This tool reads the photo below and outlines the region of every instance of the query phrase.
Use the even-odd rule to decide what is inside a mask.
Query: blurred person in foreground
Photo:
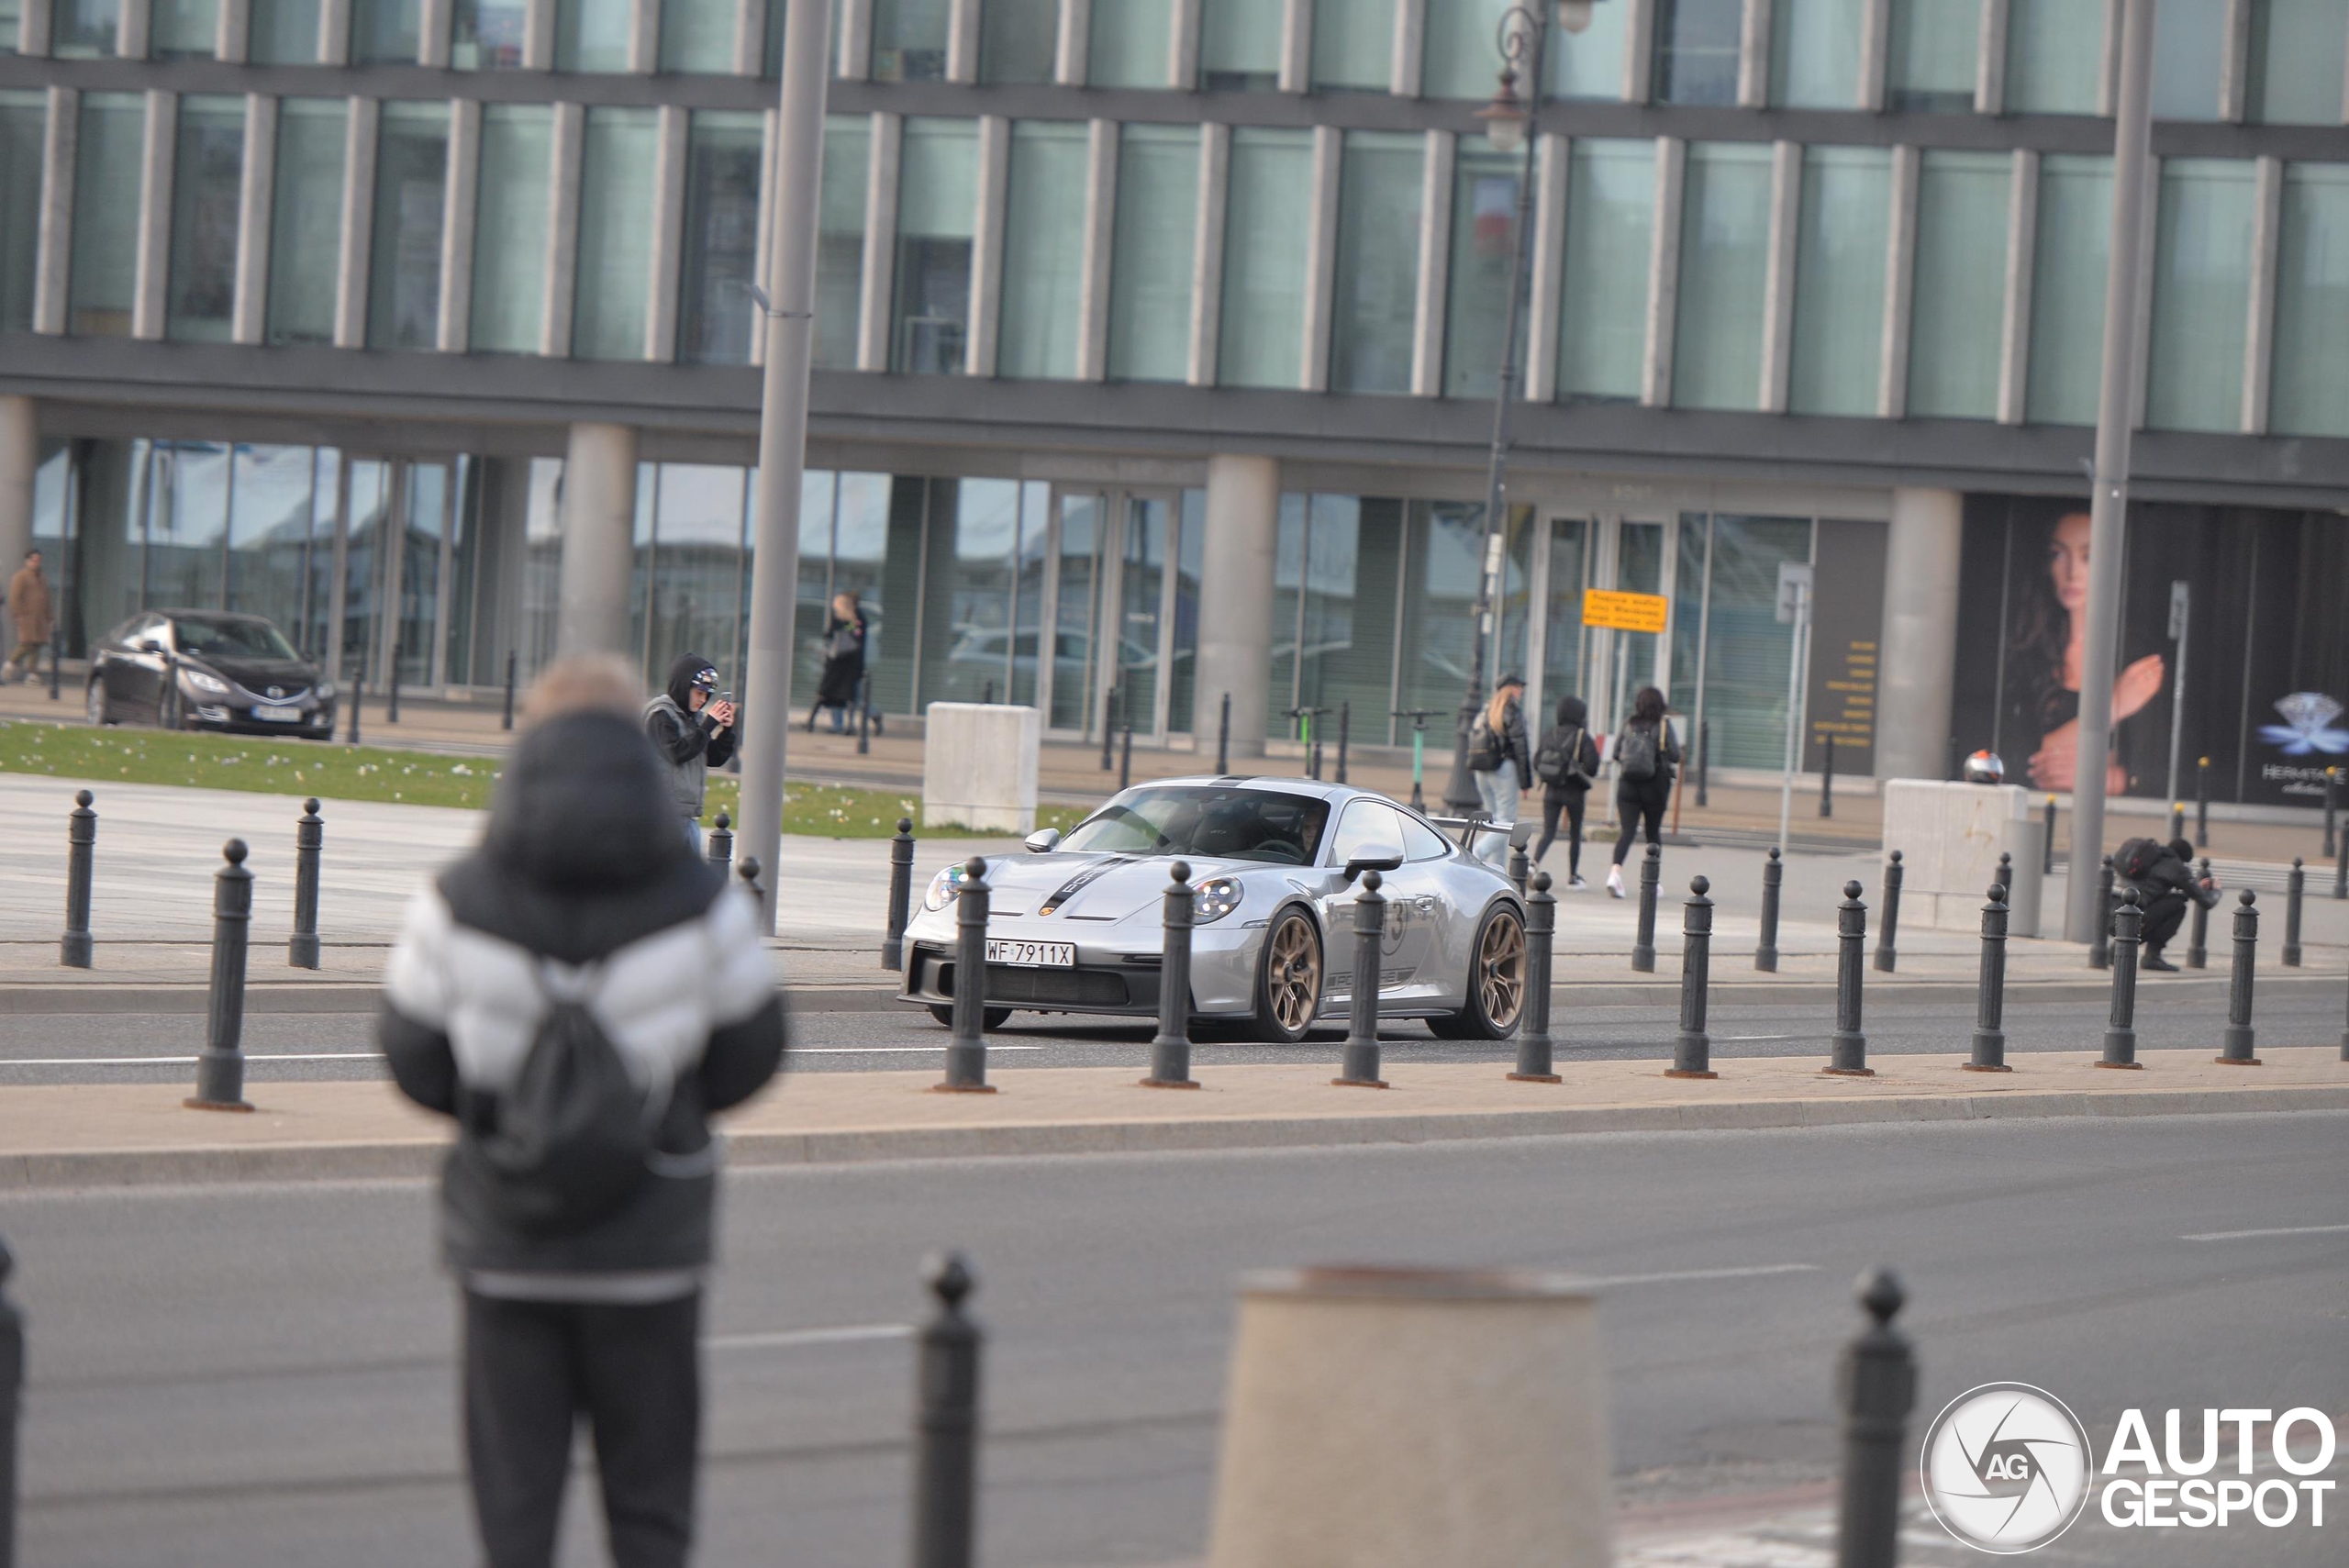
[[[718,1156],[707,1118],[755,1094],[778,1070],[786,1043],[783,1001],[749,901],[679,835],[671,776],[641,728],[642,690],[621,661],[596,655],[559,661],[535,684],[481,844],[414,899],[386,971],[379,1039],[400,1090],[458,1124],[439,1197],[442,1256],[462,1288],[462,1414],[475,1517],[489,1568],[551,1568],[577,1419],[586,1418],[596,1450],[610,1556],[618,1568],[682,1568],[692,1544],[700,1418],[699,1321],[711,1254]]]

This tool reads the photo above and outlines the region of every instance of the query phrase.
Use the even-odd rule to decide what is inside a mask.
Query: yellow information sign
[[[1629,592],[1586,589],[1583,599],[1583,621],[1586,626],[1628,631],[1662,634],[1666,628],[1668,603],[1666,596]]]

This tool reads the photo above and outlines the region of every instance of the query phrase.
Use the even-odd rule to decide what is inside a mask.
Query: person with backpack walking
[[[1468,762],[1478,790],[1484,820],[1512,827],[1518,819],[1521,792],[1532,786],[1531,761],[1521,702],[1525,684],[1521,676],[1510,673],[1500,677],[1490,699],[1471,728]],[[1479,838],[1477,854],[1497,865],[1505,865],[1508,851],[1507,837],[1489,833]]]
[[[830,708],[834,734],[846,730],[854,705],[862,699],[861,686],[866,665],[865,647],[868,628],[856,594],[844,591],[835,595],[829,608],[824,641],[825,660],[807,722],[808,731],[814,733],[818,715]]]
[[[718,671],[698,654],[686,652],[672,662],[666,689],[643,705],[642,720],[646,732],[669,766],[673,795],[685,823],[687,839],[698,849],[701,840],[698,823],[705,805],[707,771],[724,765],[734,756],[739,743],[736,706],[717,693]]]
[[[1659,688],[1642,687],[1633,699],[1632,710],[1610,749],[1617,769],[1616,799],[1621,828],[1607,882],[1611,896],[1625,897],[1621,867],[1635,836],[1643,824],[1646,842],[1660,845],[1662,823],[1682,752],[1666,715],[1666,699]]]
[[[671,777],[638,720],[642,689],[622,661],[600,654],[560,660],[534,685],[481,843],[414,898],[386,970],[378,1039],[400,1091],[457,1124],[438,1197],[441,1253],[461,1291],[461,1416],[475,1521],[488,1568],[551,1568],[576,1423],[584,1417],[594,1440],[610,1556],[617,1568],[684,1568],[692,1549],[701,1403],[699,1341],[704,1286],[710,1269],[718,1160],[708,1118],[753,1095],[779,1069],[787,1041],[782,998],[751,901],[677,834]]]
[[[1562,812],[1568,821],[1569,889],[1586,886],[1578,870],[1587,794],[1601,764],[1596,742],[1587,731],[1587,706],[1577,696],[1560,697],[1554,712],[1555,724],[1542,733],[1534,754],[1533,774],[1544,784],[1542,830],[1531,858],[1537,865],[1556,839]]]
[[[2132,885],[2139,891],[2143,914],[2140,969],[2161,973],[2176,973],[2180,967],[2162,957],[2162,950],[2183,924],[2190,902],[2210,909],[2220,902],[2220,883],[2215,876],[2197,879],[2191,864],[2192,846],[2182,838],[2165,845],[2149,837],[2125,840],[2114,856],[2116,891]]]

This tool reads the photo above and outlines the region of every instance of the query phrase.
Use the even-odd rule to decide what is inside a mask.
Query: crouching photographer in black
[[[2197,878],[2191,863],[2191,845],[2181,838],[2165,845],[2152,839],[2133,839],[2123,844],[2114,857],[2117,887],[2133,886],[2138,892],[2143,913],[2141,969],[2173,973],[2180,967],[2162,957],[2162,951],[2184,920],[2190,902],[2210,909],[2219,902],[2219,882],[2215,876]]]

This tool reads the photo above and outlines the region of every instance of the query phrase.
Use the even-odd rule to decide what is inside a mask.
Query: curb
[[[736,1133],[726,1138],[730,1164],[739,1169],[932,1160],[1404,1145],[1605,1133],[1749,1130],[1935,1122],[2349,1110],[2349,1084],[2267,1088],[2125,1092],[2009,1090],[1980,1096],[1901,1095],[1850,1100],[1786,1100],[1615,1107],[1593,1106],[1419,1115],[1197,1119]],[[384,1142],[194,1148],[161,1151],[34,1151],[0,1158],[0,1191],[303,1181],[417,1179],[438,1170],[446,1143],[414,1140]]]
[[[120,1015],[202,1016],[209,1010],[208,984],[199,981],[118,985],[64,981],[0,985],[0,1017]],[[247,1015],[373,1014],[382,992],[380,982],[249,983],[246,994]],[[796,1013],[877,1012],[899,1006],[895,988],[818,984],[787,986],[788,1005]]]

